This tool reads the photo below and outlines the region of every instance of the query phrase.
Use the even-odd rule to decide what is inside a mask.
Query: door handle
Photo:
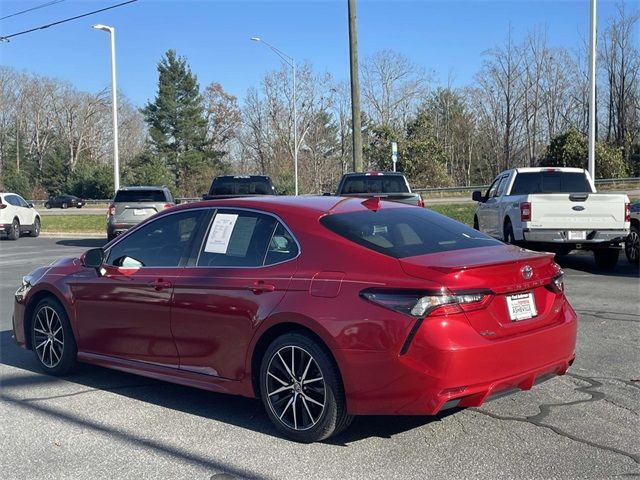
[[[270,284],[266,284],[263,280],[254,282],[252,285],[245,287],[253,293],[257,295],[262,293],[271,292],[275,292],[275,285]]]
[[[153,286],[156,291],[160,291],[164,289],[170,288],[172,287],[172,283],[168,281],[163,280],[162,278],[159,278],[149,284]]]

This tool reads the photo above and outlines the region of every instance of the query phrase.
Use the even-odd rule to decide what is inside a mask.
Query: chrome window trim
[[[209,269],[256,269],[267,268],[297,260],[302,251],[301,246],[298,240],[286,223],[277,215],[273,213],[256,209],[243,207],[225,207],[206,207],[213,209],[214,213],[207,228],[201,244],[197,254],[195,265],[188,266],[188,268]],[[298,252],[296,256],[286,260],[268,265],[254,266],[201,266],[197,265],[203,250],[203,247],[207,239],[209,231],[217,213],[222,210],[242,211],[261,214],[273,217],[276,221],[280,223],[289,234],[296,244],[298,248]],[[271,235],[275,232],[277,225],[276,225]],[[265,259],[268,252],[265,252]]]

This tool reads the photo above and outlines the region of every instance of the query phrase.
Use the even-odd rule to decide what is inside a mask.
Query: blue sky
[[[258,86],[265,72],[279,68],[279,59],[265,47],[248,40],[253,36],[260,36],[299,61],[309,60],[319,71],[327,70],[338,80],[349,80],[347,0],[246,1],[198,0],[140,0],[133,4],[11,39],[10,43],[0,43],[0,63],[20,70],[49,76],[68,81],[81,90],[94,92],[110,85],[108,34],[91,29],[91,24],[102,23],[116,27],[118,88],[140,107],[155,96],[157,84],[157,62],[169,47],[186,56],[202,87],[213,81],[220,82],[227,91],[242,98],[250,86]],[[381,49],[392,49],[402,53],[427,70],[432,70],[444,84],[452,73],[456,86],[471,83],[482,62],[483,52],[503,42],[511,25],[514,37],[519,40],[534,28],[545,28],[551,45],[579,49],[588,32],[589,0],[486,1],[358,0],[358,28],[361,59]],[[0,21],[0,35],[7,35],[124,1],[66,0],[52,6]],[[0,17],[48,2],[44,0],[0,0]],[[599,28],[617,11],[614,1],[598,0]],[[629,7],[637,8],[639,1],[628,1]]]

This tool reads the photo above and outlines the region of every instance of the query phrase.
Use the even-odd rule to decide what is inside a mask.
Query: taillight
[[[522,202],[520,205],[521,222],[526,222],[531,221],[532,216],[532,212],[531,203],[529,202]]]
[[[439,290],[421,290],[383,289],[373,288],[364,290],[359,294],[362,298],[389,309],[417,318],[422,318],[426,316],[435,316],[474,310],[484,307],[493,293],[488,290],[463,291],[456,293],[449,292],[445,289]]]
[[[7,205],[2,203],[0,203],[0,209],[3,209],[7,207]]]
[[[421,198],[423,197],[419,197],[417,205],[422,208],[426,207],[425,206],[425,203],[423,199]]]
[[[564,273],[561,269],[558,274],[552,278],[551,283],[549,284],[552,290],[557,293],[563,293],[564,291]]]
[[[628,202],[626,202],[625,205],[625,216],[624,221],[626,222],[630,222],[631,220],[631,204]]]
[[[163,209],[167,209],[172,207],[172,205],[168,203],[166,203],[163,205]]]
[[[110,204],[107,211],[107,217],[109,217],[115,215],[115,210],[116,208],[114,204]]]

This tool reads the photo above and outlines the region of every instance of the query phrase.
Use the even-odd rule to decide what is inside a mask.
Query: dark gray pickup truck
[[[405,177],[402,173],[394,172],[368,172],[364,173],[350,173],[344,174],[338,186],[336,196],[377,197],[409,204],[424,207],[424,202],[420,195],[416,193],[412,193],[408,183]]]
[[[259,175],[226,175],[215,177],[213,180],[208,193],[203,196],[204,200],[261,195],[277,195],[277,192],[269,176]]]

